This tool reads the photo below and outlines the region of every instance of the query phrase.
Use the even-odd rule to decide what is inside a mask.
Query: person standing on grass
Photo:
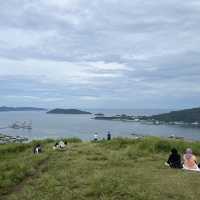
[[[181,159],[180,153],[179,155],[177,149],[173,148],[171,151],[171,153],[166,164],[172,168],[182,168]]]
[[[195,155],[193,155],[192,149],[188,148],[187,147],[186,152],[183,157],[184,162],[183,167],[184,169],[191,170],[197,170],[199,169],[197,164],[197,160]]]
[[[98,141],[98,133],[95,133],[94,136],[94,141]]]
[[[107,140],[111,140],[111,135],[110,131],[108,131],[107,138]]]

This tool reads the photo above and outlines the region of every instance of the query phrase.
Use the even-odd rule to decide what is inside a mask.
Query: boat
[[[28,141],[29,139],[23,136],[12,136],[8,135],[0,134],[0,144],[15,143],[22,143]]]
[[[174,135],[173,133],[172,135],[167,138],[174,139],[184,139],[184,137]]]
[[[32,129],[32,122],[31,121],[29,122],[24,121],[23,123],[17,122],[16,122],[8,127],[10,128],[17,129],[22,129],[20,128],[25,129]]]
[[[22,128],[20,127],[22,126],[18,123],[20,122],[15,122],[15,123],[9,126],[9,128],[18,129]]]
[[[25,129],[32,129],[32,122],[29,122],[29,123],[25,121],[24,121],[22,125],[22,128]]]
[[[133,139],[140,139],[146,137],[144,135],[133,133],[130,134],[133,136]]]

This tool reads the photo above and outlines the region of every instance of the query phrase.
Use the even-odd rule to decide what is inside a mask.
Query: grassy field
[[[121,139],[113,139],[112,141],[92,142],[83,142],[73,139],[69,140],[69,147],[64,151],[56,151],[51,148],[55,142],[51,140],[40,141],[44,148],[44,152],[39,155],[33,155],[32,148],[36,142],[25,144],[16,144],[0,145],[0,199],[3,200],[127,200],[131,199],[142,200],[169,200],[173,199],[180,200],[196,200],[200,198],[200,192],[199,188],[200,182],[200,173],[166,168],[164,164],[172,147],[176,147],[182,153],[188,147],[192,147],[196,155],[200,155],[200,142],[188,142],[168,140],[163,140],[156,138],[146,138],[141,140]]]

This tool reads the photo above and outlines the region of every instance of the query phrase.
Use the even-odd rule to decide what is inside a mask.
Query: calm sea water
[[[33,130],[17,129],[17,130],[9,128],[1,129],[0,132],[3,133],[15,136],[19,135],[28,137],[31,139],[56,138],[61,137],[78,137],[84,140],[89,140],[93,139],[93,134],[97,132],[101,138],[106,137],[107,131],[110,131],[114,137],[120,136],[125,137],[131,137],[132,133],[145,135],[162,136],[167,137],[173,134],[177,136],[182,136],[188,139],[196,140],[200,140],[200,128],[183,127],[179,126],[167,125],[147,125],[139,123],[131,122],[107,121],[99,120],[95,120],[91,119],[94,115],[57,115],[47,114],[44,112],[0,112],[0,128],[6,127],[17,121],[23,122],[24,121],[32,121]],[[147,115],[155,114],[160,113],[166,112],[169,110],[105,110],[101,109],[97,110],[92,110],[88,109],[86,110],[95,113],[100,112],[109,115],[118,114]]]

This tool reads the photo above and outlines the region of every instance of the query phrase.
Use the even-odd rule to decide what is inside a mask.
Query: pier
[[[0,132],[0,144],[15,143],[22,143],[29,140],[28,139],[28,138],[21,136],[13,136],[2,134]]]

